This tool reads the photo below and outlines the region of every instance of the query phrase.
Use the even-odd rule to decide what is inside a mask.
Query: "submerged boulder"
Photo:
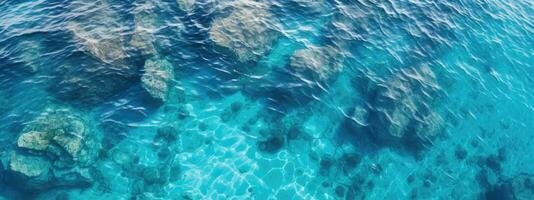
[[[117,20],[118,16],[105,1],[99,1],[99,2],[91,4],[97,7],[94,12],[89,13],[85,16],[82,16],[71,22],[67,25],[67,28],[83,46],[83,49],[91,55],[103,62],[111,64],[119,62],[128,56],[125,51],[122,35],[120,34],[121,27]]]
[[[260,2],[252,1],[240,1],[235,3],[234,3],[232,12],[227,17],[216,19],[212,24],[209,34],[211,40],[217,45],[228,49],[234,53],[240,62],[258,61],[260,57],[266,54],[270,51],[272,45],[278,37],[278,33],[274,27],[277,21],[269,11],[267,5]]]
[[[324,47],[311,47],[304,49],[295,51],[291,58],[290,66],[292,70],[296,71],[300,75],[310,75],[315,78],[318,78],[324,81],[342,70],[341,52],[335,48],[330,46],[326,46]]]
[[[157,31],[158,27],[156,19],[157,19],[155,12],[156,7],[152,1],[147,1],[147,2],[138,7],[134,11],[134,15],[135,27],[134,32],[131,38],[130,45],[140,51],[142,55],[156,55],[157,53],[155,46],[156,39],[154,33]]]
[[[51,162],[39,156],[25,155],[20,153],[12,152],[10,157],[9,166],[9,170],[19,173],[27,177],[46,177],[41,181],[46,181],[48,178],[51,166]]]
[[[172,64],[166,60],[162,59],[150,59],[145,62],[144,74],[141,79],[144,89],[156,99],[158,99],[164,102],[166,101],[169,90],[174,79],[174,73]]]
[[[47,139],[48,135],[46,132],[30,131],[25,133],[24,133],[18,138],[17,142],[17,146],[22,148],[26,148],[28,149],[42,151],[42,150],[46,150],[50,144],[50,142],[48,138]]]
[[[66,58],[57,66],[52,69],[52,81],[48,87],[48,91],[60,101],[83,108],[90,107],[103,102],[115,95],[126,90],[135,82],[139,80],[137,72],[141,66],[136,62],[135,58],[129,60],[127,54],[123,36],[123,28],[119,23],[117,14],[104,1],[90,2],[84,3],[90,8],[82,7],[88,13],[74,19],[66,25],[66,29],[72,34],[74,39],[80,50],[74,52]]]
[[[177,3],[180,9],[186,12],[189,12],[193,10],[195,2],[197,1],[195,0],[177,0]]]
[[[100,148],[100,144],[94,130],[87,125],[83,119],[68,109],[51,108],[47,110],[40,115],[32,122],[26,126],[16,143],[18,148],[13,151],[10,157],[8,171],[10,173],[9,180],[14,181],[23,188],[39,190],[62,186],[88,186],[91,181],[91,177],[87,172],[87,168],[96,161]]]

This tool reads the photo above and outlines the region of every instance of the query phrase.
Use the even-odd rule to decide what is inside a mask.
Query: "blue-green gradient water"
[[[385,0],[270,0],[0,0],[0,199],[259,199],[499,199],[534,199],[534,0]]]

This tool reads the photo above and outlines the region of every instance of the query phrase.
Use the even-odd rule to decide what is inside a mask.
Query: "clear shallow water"
[[[534,149],[533,65],[534,61],[534,4],[522,0],[377,2],[373,1],[227,1],[86,1],[0,1],[0,159],[0,198],[7,199],[533,199]]]

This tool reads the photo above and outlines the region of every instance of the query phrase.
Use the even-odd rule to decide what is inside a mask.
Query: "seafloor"
[[[0,0],[0,199],[76,199],[281,199],[462,199],[533,200],[534,193],[534,0],[524,0],[236,0]]]

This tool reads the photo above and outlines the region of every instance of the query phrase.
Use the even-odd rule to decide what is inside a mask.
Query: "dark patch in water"
[[[464,160],[467,156],[468,153],[466,149],[461,146],[457,146],[455,150],[455,157],[459,160]]]
[[[350,171],[351,170],[358,166],[361,160],[361,155],[357,154],[345,154],[340,158],[342,169],[342,171],[346,174],[348,174]]]
[[[330,169],[334,163],[333,162],[330,158],[326,157],[325,157],[321,159],[320,164],[319,170],[319,174],[323,176],[328,176]]]
[[[482,199],[489,200],[512,200],[511,193],[510,189],[505,185],[497,185],[499,186],[494,186],[492,187],[484,193],[484,198]]]
[[[174,127],[168,126],[163,126],[165,127],[158,128],[157,131],[156,136],[155,134],[154,141],[156,142],[160,141],[164,141],[168,143],[172,143],[176,141],[178,138],[178,132]]]
[[[279,151],[280,151],[284,144],[284,141],[281,139],[277,137],[272,137],[265,141],[259,142],[258,143],[258,147],[260,151],[273,154],[278,152]]]
[[[345,188],[339,185],[337,187],[336,185],[335,191],[336,195],[341,198],[342,197],[343,197],[345,192]]]

